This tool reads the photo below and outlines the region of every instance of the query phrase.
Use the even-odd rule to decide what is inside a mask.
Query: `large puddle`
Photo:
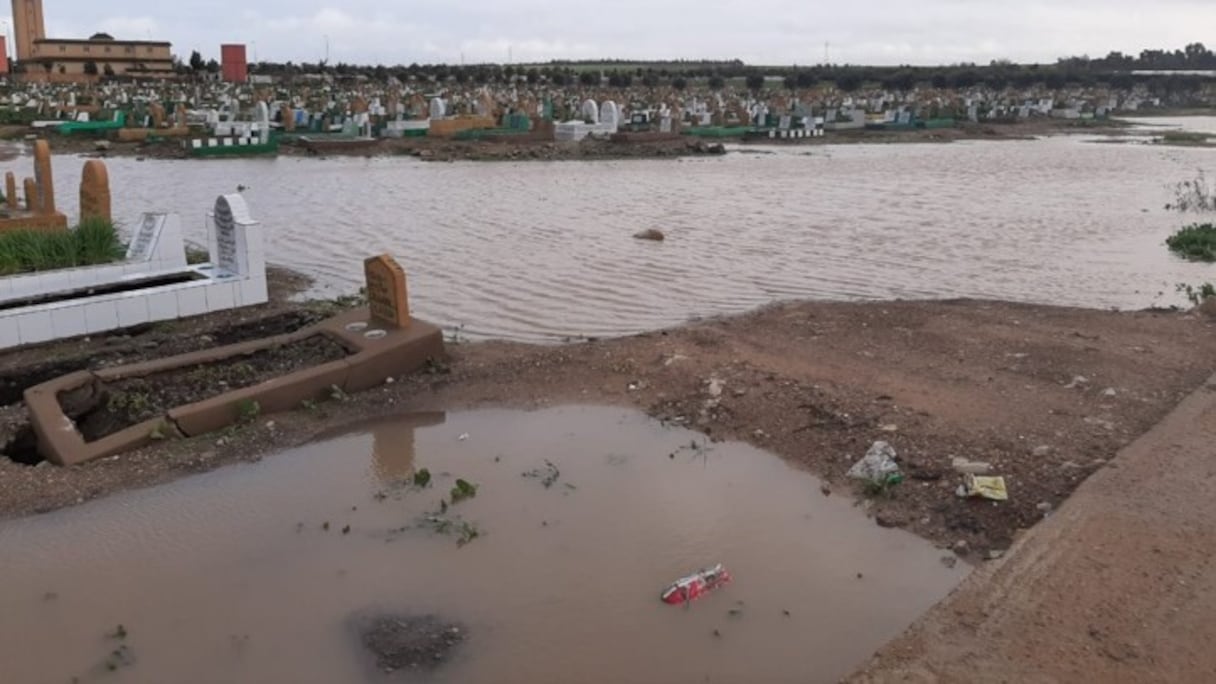
[[[762,451],[735,443],[705,444],[702,435],[661,425],[636,412],[579,406],[535,412],[485,411],[412,415],[269,458],[47,515],[0,523],[0,661],[4,682],[294,682],[835,682],[949,591],[967,571],[942,565],[941,552],[909,533],[879,528],[843,496],[824,497],[815,478]],[[376,670],[351,626],[351,617],[369,611],[438,616],[464,624],[467,638],[435,672],[401,671],[392,678]],[[659,602],[664,585],[689,571],[724,562],[735,582],[686,607]],[[477,494],[449,508],[453,532],[445,536],[418,524],[450,491],[458,477],[478,485]],[[401,484],[422,467],[434,476],[423,490]],[[480,535],[461,546],[457,537],[474,526]]]

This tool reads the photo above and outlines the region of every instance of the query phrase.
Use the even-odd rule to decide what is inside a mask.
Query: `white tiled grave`
[[[210,263],[194,266],[187,266],[179,216],[172,214],[144,214],[128,252],[128,259],[123,263],[0,278],[0,349],[98,333],[137,325],[264,303],[268,298],[262,229],[260,223],[252,219],[240,194],[218,196],[213,210],[208,213]],[[111,293],[88,294],[90,288],[185,276],[192,280]],[[23,306],[12,306],[20,301],[35,297],[63,295],[85,293],[80,297]]]

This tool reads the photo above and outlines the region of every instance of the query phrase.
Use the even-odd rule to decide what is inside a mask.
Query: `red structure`
[[[6,75],[10,72],[9,65],[6,36],[0,35],[0,74]]]
[[[248,81],[248,67],[246,59],[246,46],[242,44],[226,44],[221,46],[221,67],[223,80],[227,82],[243,83]]]

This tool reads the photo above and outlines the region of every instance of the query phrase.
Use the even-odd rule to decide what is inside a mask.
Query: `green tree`
[[[205,63],[199,51],[195,50],[191,54],[189,58],[189,66],[195,73],[203,71],[205,67]]]

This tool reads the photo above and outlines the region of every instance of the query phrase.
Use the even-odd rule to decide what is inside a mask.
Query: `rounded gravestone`
[[[581,110],[582,118],[586,121],[593,124],[599,124],[599,109],[597,103],[592,99],[586,99],[582,105]]]
[[[444,117],[446,113],[446,106],[443,100],[437,97],[431,100],[429,106],[429,116],[433,119],[440,119]]]
[[[614,130],[619,126],[620,111],[617,105],[614,101],[609,100],[603,103],[600,109],[599,123]]]

